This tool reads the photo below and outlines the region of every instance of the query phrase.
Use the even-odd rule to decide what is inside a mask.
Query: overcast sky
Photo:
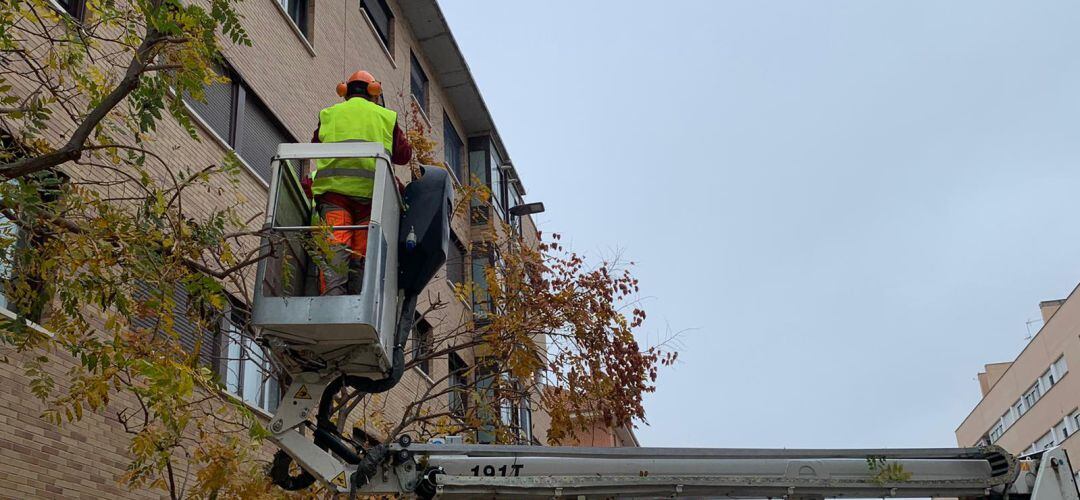
[[[976,374],[985,363],[1012,360],[1025,344],[1026,320],[1039,318],[1038,301],[1065,297],[1080,280],[1080,235],[1075,220],[1080,184],[1080,3],[1065,0],[729,1],[616,2],[440,0],[532,201],[545,202],[540,228],[565,234],[574,248],[599,259],[619,251],[636,262],[650,318],[641,338],[655,340],[684,329],[679,365],[661,372],[658,391],[647,399],[648,425],[641,425],[637,434],[645,446],[787,447],[954,446],[954,430],[980,398]]]

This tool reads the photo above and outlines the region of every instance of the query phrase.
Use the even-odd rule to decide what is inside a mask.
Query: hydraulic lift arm
[[[968,497],[977,498],[1019,497],[1041,500],[1078,500],[1077,485],[1064,450],[1056,447],[1037,456],[1019,460],[997,447],[954,449],[901,449],[795,450],[655,448],[589,448],[477,445],[410,445],[407,439],[391,447],[392,457],[361,491],[374,494],[414,493],[421,498],[624,498],[653,498],[686,496],[698,498],[818,498],[841,497],[866,498]],[[891,466],[892,475],[884,475],[869,463]]]
[[[349,408],[366,395],[390,390],[402,376],[404,345],[415,317],[416,297],[445,260],[449,235],[449,214],[453,196],[447,173],[431,166],[399,196],[389,159],[380,143],[339,143],[331,144],[281,144],[274,160],[266,226],[273,255],[258,264],[253,319],[261,331],[260,339],[289,385],[269,427],[273,440],[280,448],[270,472],[275,483],[286,489],[300,489],[318,481],[341,493],[414,494],[419,497],[556,498],[668,497],[677,496],[745,498],[904,497],[1032,498],[1038,500],[1080,500],[1068,456],[1059,447],[1019,460],[998,447],[949,449],[807,450],[639,448],[596,448],[412,444],[406,436],[397,442],[372,445],[342,435]],[[329,228],[313,225],[310,201],[303,194],[296,175],[296,163],[321,158],[370,158],[377,162],[371,221],[366,225],[333,228],[340,230],[366,229],[368,242],[362,289],[357,295],[326,297],[312,291],[317,264],[305,245],[315,232]],[[289,471],[295,461],[304,471],[298,476]]]

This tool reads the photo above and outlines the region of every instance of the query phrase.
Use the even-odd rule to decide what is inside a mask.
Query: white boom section
[[[699,498],[771,498],[995,497],[1006,494],[1044,500],[1080,500],[1067,457],[1062,449],[1049,450],[1040,457],[1021,461],[997,447],[954,449],[808,450],[639,448],[586,448],[478,445],[394,445],[392,455],[394,463],[386,465],[360,492],[372,494],[416,493],[421,498],[644,498],[687,496]],[[882,463],[895,467],[902,479],[880,474]],[[880,467],[871,469],[870,458]]]

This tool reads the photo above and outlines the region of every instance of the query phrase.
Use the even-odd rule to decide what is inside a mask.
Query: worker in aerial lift
[[[347,81],[338,85],[337,93],[346,100],[322,110],[312,141],[322,143],[356,141],[381,143],[389,153],[394,164],[405,165],[412,159],[412,148],[397,122],[397,113],[380,105],[382,86],[369,72],[361,70],[352,74]],[[316,211],[329,226],[367,225],[370,220],[376,163],[372,158],[320,159],[310,180],[310,192],[316,203]],[[367,229],[333,230],[334,255],[329,265],[320,270],[319,287],[321,295],[359,294],[367,246]]]

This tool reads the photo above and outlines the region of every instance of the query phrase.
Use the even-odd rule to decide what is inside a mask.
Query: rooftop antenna
[[[1041,319],[1028,319],[1025,323],[1027,330],[1027,337],[1025,337],[1025,340],[1030,340],[1033,338],[1033,334],[1031,330],[1031,324],[1038,323],[1042,321]]]

